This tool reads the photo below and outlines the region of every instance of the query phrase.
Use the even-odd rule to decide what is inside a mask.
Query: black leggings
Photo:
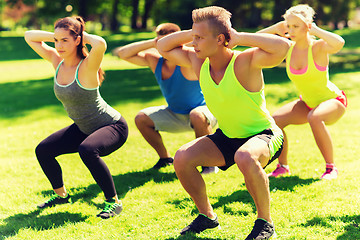
[[[128,127],[125,120],[122,116],[118,122],[103,127],[88,135],[80,131],[77,125],[73,124],[52,134],[41,142],[36,148],[35,152],[42,169],[49,180],[54,190],[64,186],[61,167],[55,158],[56,157],[63,154],[79,152],[80,157],[91,173],[93,177],[103,192],[107,200],[108,199],[113,198],[116,194],[115,187],[112,176],[106,164],[101,158],[100,156],[106,156],[118,149],[124,144],[128,136]]]

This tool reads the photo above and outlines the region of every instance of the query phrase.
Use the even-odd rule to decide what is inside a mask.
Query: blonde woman
[[[347,104],[347,100],[344,92],[342,91],[329,80],[328,68],[329,62],[329,55],[336,53],[341,50],[345,42],[343,38],[338,35],[322,29],[313,22],[313,18],[315,13],[311,7],[305,4],[302,4],[291,7],[283,16],[285,20],[258,32],[275,34],[292,39],[292,45],[289,50],[286,60],[286,71],[289,78],[293,82],[300,93],[300,98],[283,106],[272,115],[277,124],[283,131],[286,126],[294,124],[295,125],[309,123],[311,128],[316,142],[326,162],[326,170],[320,178],[329,180],[337,178],[338,172],[334,162],[333,147],[331,137],[326,125],[333,124],[344,115]],[[285,132],[284,133],[284,148],[279,158],[279,163],[274,171],[267,176],[274,177],[290,174],[287,157],[288,149],[288,144]]]

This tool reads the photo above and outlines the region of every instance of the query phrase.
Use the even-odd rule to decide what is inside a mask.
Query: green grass
[[[222,228],[206,231],[196,237],[179,237],[179,231],[194,219],[197,213],[195,206],[178,181],[172,167],[157,172],[149,170],[158,158],[155,151],[145,142],[136,128],[133,119],[139,110],[149,106],[166,104],[150,70],[126,63],[106,54],[103,64],[106,74],[106,80],[101,88],[102,96],[127,119],[130,129],[129,139],[121,149],[104,158],[114,177],[117,191],[124,204],[124,210],[121,216],[107,220],[101,220],[95,217],[102,207],[104,196],[77,154],[64,155],[58,158],[62,167],[66,186],[73,195],[74,203],[40,211],[36,209],[36,204],[46,200],[51,193],[51,187],[41,170],[34,154],[35,146],[49,134],[71,123],[62,106],[56,99],[52,91],[53,71],[50,64],[38,58],[19,36],[0,38],[0,162],[0,200],[0,239],[160,239],[164,240],[185,239],[244,239],[250,230],[256,217],[255,206],[245,187],[243,177],[235,166],[226,171],[205,177],[210,200],[219,218]],[[359,79],[360,73],[358,46],[359,33],[355,31],[343,31],[348,44],[343,51],[348,54],[333,56],[331,78],[333,82],[346,91],[349,101],[348,111],[340,121],[329,127],[333,138],[336,162],[340,171],[339,179],[332,181],[318,181],[324,169],[324,162],[314,140],[308,125],[290,126],[287,130],[290,147],[289,157],[292,176],[270,180],[272,215],[280,239],[306,239],[310,240],[329,239],[347,240],[360,238],[360,191],[358,134],[360,113]],[[272,113],[285,103],[298,97],[294,86],[288,81],[283,68],[265,69],[267,104]],[[192,131],[179,134],[163,134],[164,142],[173,155],[179,147],[194,138]],[[109,50],[115,46],[153,36],[149,33],[107,36]],[[273,163],[265,171],[270,172],[276,167]],[[347,62],[349,55],[356,60]]]

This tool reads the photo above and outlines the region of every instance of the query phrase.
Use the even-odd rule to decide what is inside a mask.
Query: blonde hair
[[[224,34],[226,42],[230,40],[231,21],[230,23],[231,13],[225,9],[221,7],[215,6],[208,6],[210,7],[199,8],[201,9],[196,9],[192,11],[192,19],[194,23],[197,23],[208,20],[210,27],[215,37],[216,36],[220,34]]]
[[[298,17],[302,20],[307,24],[311,24],[313,21],[313,17],[314,19],[315,12],[313,8],[306,4],[299,4],[288,9],[283,16],[283,17],[286,21],[286,18],[290,15],[294,15]]]

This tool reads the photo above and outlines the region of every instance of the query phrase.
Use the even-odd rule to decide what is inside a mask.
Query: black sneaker
[[[109,219],[107,218],[113,217],[120,214],[123,208],[121,202],[119,204],[114,202],[116,201],[113,199],[111,200],[106,200],[105,202],[105,206],[103,210],[96,216],[99,217],[100,217],[104,219]]]
[[[269,239],[274,235],[275,237],[275,230],[274,225],[262,219],[257,219],[251,232],[247,237],[245,240],[264,240]]]
[[[160,158],[158,162],[153,166],[153,169],[159,169],[164,167],[169,166],[173,164],[173,158],[169,157],[171,158]]]
[[[218,226],[219,226],[218,218],[217,217],[213,220],[203,214],[199,214],[197,218],[189,225],[183,229],[181,230],[180,234],[183,235],[189,233],[199,233],[207,229],[214,228]]]
[[[72,203],[71,197],[68,193],[66,197],[61,197],[55,193],[50,197],[49,201],[48,199],[45,203],[40,204],[37,206],[39,209],[43,209],[48,207],[52,207],[56,205],[70,203]]]

